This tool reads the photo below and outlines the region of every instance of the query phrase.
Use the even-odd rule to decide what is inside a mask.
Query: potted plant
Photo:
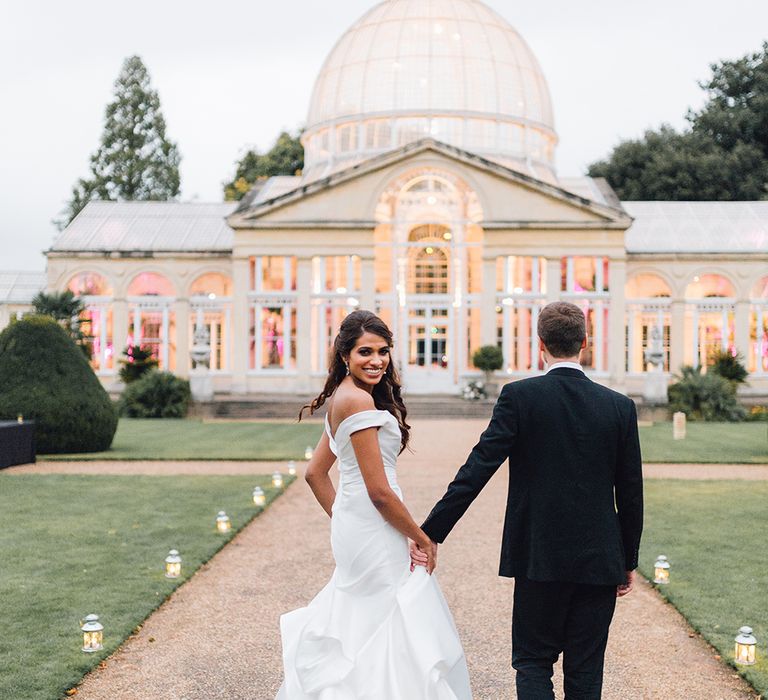
[[[498,389],[497,385],[493,380],[493,373],[503,367],[503,354],[500,347],[493,345],[487,345],[481,347],[475,351],[472,358],[474,366],[485,373],[485,387],[486,391],[489,396],[495,396]]]

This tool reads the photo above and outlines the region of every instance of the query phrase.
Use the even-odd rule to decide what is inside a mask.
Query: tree
[[[592,164],[588,170],[590,176],[606,178],[622,200],[754,200],[768,198],[768,42],[761,52],[711,66],[712,78],[700,86],[707,91],[708,101],[700,112],[687,114],[690,127],[680,133],[665,124],[656,130],[648,130],[641,139],[624,141],[614,148],[608,159]]]
[[[0,333],[0,419],[15,419],[18,414],[35,421],[35,438],[38,451],[42,453],[69,453],[102,451],[109,448],[117,427],[117,411],[86,359],[61,327],[48,316],[28,316],[11,324]]]
[[[304,152],[300,140],[301,132],[293,136],[287,132],[282,132],[270,150],[265,154],[260,154],[254,149],[248,150],[237,164],[235,175],[232,181],[224,184],[224,196],[227,201],[240,200],[253,186],[257,182],[272,176],[285,175],[289,176],[300,175],[304,166]]]
[[[86,179],[80,178],[74,187],[62,220],[58,224],[66,227],[91,199],[115,201],[153,200],[164,201],[177,197],[180,191],[179,156],[177,145],[166,137],[166,122],[161,112],[159,95],[151,86],[149,74],[140,57],[132,56],[126,59],[114,87],[114,100],[106,106],[104,127],[99,148],[91,157],[91,176]]]
[[[60,293],[55,292],[51,293],[39,292],[31,301],[35,315],[48,316],[54,319],[81,348],[87,357],[90,358],[89,337],[82,332],[82,315],[85,310],[85,306],[80,298],[76,297],[72,291],[68,290]]]
[[[131,345],[126,348],[123,353],[126,359],[120,359],[121,366],[119,373],[120,379],[127,385],[138,380],[151,371],[158,367],[158,360],[152,356],[152,352],[150,348],[143,348],[138,345]]]

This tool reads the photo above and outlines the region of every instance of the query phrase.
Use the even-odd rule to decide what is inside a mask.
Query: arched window
[[[736,352],[734,339],[735,331],[734,305],[732,300],[735,295],[734,287],[727,278],[716,274],[704,274],[694,276],[685,289],[686,307],[686,334],[687,338],[684,359],[685,364],[704,367],[711,363],[714,355],[719,351]]]
[[[167,278],[159,274],[150,272],[140,274],[133,278],[129,286],[128,291],[128,296],[159,296],[170,297],[175,296],[175,291],[173,286]]]
[[[409,247],[410,266],[409,277],[409,292],[416,294],[449,294],[449,254],[445,247],[450,241],[452,237],[450,231],[446,226],[434,224],[426,224],[413,229],[409,236],[409,243],[418,245]]]
[[[113,291],[106,278],[97,273],[85,272],[77,275],[71,279],[67,287],[71,291],[77,296],[111,296]]]
[[[649,273],[643,273],[634,276],[627,281],[626,288],[626,299],[633,299],[667,298],[671,296],[671,290],[668,284],[660,276]]]
[[[747,360],[747,366],[750,372],[763,373],[768,373],[768,276],[758,281],[751,290],[750,329],[750,343],[749,356]]]
[[[210,299],[214,299],[222,297],[232,297],[232,282],[230,278],[225,275],[218,273],[208,273],[197,278],[192,284],[190,290],[190,296],[206,297]]]
[[[685,292],[685,299],[698,299],[724,297],[735,297],[734,287],[727,278],[716,274],[696,275],[687,286]]]
[[[72,277],[66,288],[82,299],[86,307],[81,316],[81,322],[80,329],[86,338],[90,353],[90,364],[96,372],[104,372],[114,368],[114,352],[112,334],[112,314],[110,298],[114,292],[105,277],[97,273],[85,272]]]

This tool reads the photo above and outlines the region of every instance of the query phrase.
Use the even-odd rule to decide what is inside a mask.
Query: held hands
[[[420,542],[409,541],[410,549],[411,564],[410,568],[412,572],[416,566],[423,566],[427,568],[427,573],[431,575],[437,564],[437,544],[425,537],[424,541]]]
[[[636,576],[636,572],[634,571],[626,571],[626,581],[624,584],[617,586],[617,591],[616,593],[617,597],[622,597],[630,593],[633,589],[635,581]]]

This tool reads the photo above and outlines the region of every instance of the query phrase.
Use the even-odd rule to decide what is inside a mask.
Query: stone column
[[[185,379],[189,377],[190,361],[189,315],[190,307],[189,300],[185,298],[175,300],[173,307],[176,329],[176,375]]]
[[[129,324],[128,311],[128,302],[124,299],[115,299],[112,303],[112,313],[113,326],[112,331],[114,362],[114,370],[116,374],[120,368],[120,360],[123,359],[123,352],[127,345],[127,340]]]
[[[483,258],[482,263],[482,284],[481,307],[481,345],[496,345],[496,274],[496,257],[491,258]]]
[[[547,303],[560,300],[561,291],[561,258],[546,258],[546,299]]]
[[[680,368],[684,363],[685,351],[685,301],[681,300],[673,300],[670,306],[670,370],[673,374],[679,372]]]
[[[248,389],[247,381],[249,342],[249,308],[248,304],[249,282],[249,258],[233,259],[232,267],[233,271],[232,334],[232,378],[231,393],[236,394],[246,394]]]
[[[376,313],[375,303],[376,291],[375,268],[375,262],[373,258],[361,258],[361,281],[360,308]]]
[[[735,303],[734,320],[734,341],[736,348],[742,355],[747,366],[749,362],[750,344],[750,305],[749,301],[740,300]]]
[[[312,263],[311,258],[303,258],[299,257],[297,261],[297,305],[296,309],[297,317],[296,353],[297,363],[297,389],[302,392],[309,391],[311,386],[311,354],[312,350],[311,315],[311,297]]]
[[[608,342],[608,370],[612,387],[618,391],[623,391],[625,382],[625,311],[626,259],[610,259],[609,264],[609,284],[610,296]]]

